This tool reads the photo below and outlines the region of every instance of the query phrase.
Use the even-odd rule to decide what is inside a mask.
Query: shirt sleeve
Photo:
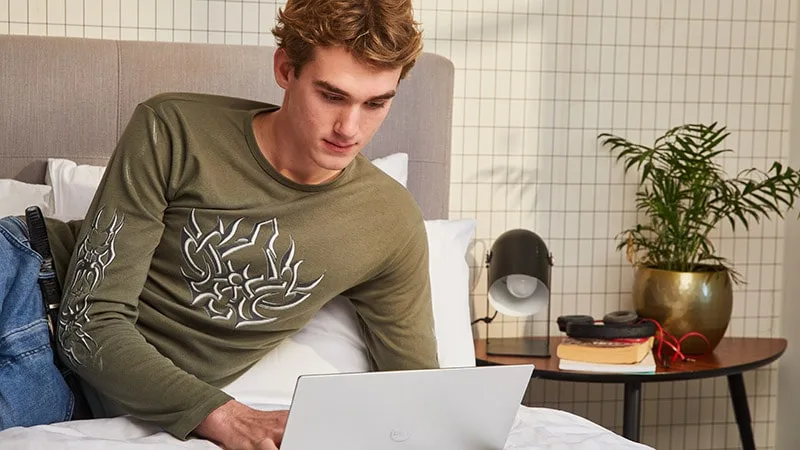
[[[64,293],[57,328],[57,346],[61,359],[84,380],[133,416],[156,423],[174,436],[183,439],[212,411],[231,399],[227,394],[179,368],[144,339],[134,326],[138,313],[139,296],[145,283],[152,258],[163,232],[163,214],[169,201],[170,173],[180,161],[174,155],[168,127],[150,107],[139,104],[123,133],[111,158],[83,224],[64,281]]]
[[[375,278],[345,293],[352,301],[364,326],[364,336],[366,344],[377,370],[397,370],[439,368],[435,333],[430,283],[427,236],[421,217],[410,237],[390,261],[386,268]]]

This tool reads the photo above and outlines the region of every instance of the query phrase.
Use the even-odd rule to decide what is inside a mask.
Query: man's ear
[[[281,88],[286,89],[288,86],[289,81],[293,74],[294,69],[284,48],[280,48],[275,51],[273,58],[273,64],[274,74],[276,82]]]

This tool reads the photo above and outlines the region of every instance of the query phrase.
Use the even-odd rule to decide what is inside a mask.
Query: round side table
[[[730,394],[743,448],[747,450],[755,450],[755,443],[752,429],[751,418],[743,376],[743,372],[764,366],[778,359],[786,351],[787,341],[781,338],[724,338],[712,354],[691,357],[696,361],[672,363],[669,368],[658,366],[655,374],[626,374],[567,371],[558,369],[557,345],[564,339],[563,335],[550,338],[550,358],[536,357],[501,356],[486,354],[486,339],[475,339],[476,360],[478,365],[534,364],[533,378],[578,382],[601,383],[624,383],[623,437],[639,442],[641,414],[641,383],[699,379],[726,376],[728,380]],[[502,338],[506,340],[516,340],[524,338]]]

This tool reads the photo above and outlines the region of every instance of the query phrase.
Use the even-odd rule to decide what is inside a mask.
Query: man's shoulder
[[[360,183],[369,184],[370,189],[362,190],[375,196],[375,201],[389,208],[380,208],[384,211],[391,211],[398,225],[404,224],[410,227],[415,227],[422,223],[423,215],[418,203],[411,192],[396,178],[374,164],[365,156],[359,155],[356,160],[357,168],[356,180]]]
[[[235,111],[251,111],[261,109],[277,109],[276,105],[251,99],[222,95],[203,93],[179,92],[165,92],[154,95],[140,103],[161,115],[170,115],[176,112],[186,112],[194,110],[201,111],[206,114],[210,112]]]

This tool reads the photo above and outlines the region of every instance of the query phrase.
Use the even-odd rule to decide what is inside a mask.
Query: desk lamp
[[[543,310],[547,311],[547,332],[545,338],[490,338],[487,328],[487,354],[544,357],[550,357],[549,345],[550,291],[552,257],[545,243],[537,234],[525,229],[514,229],[505,232],[496,239],[491,248],[486,260],[488,271],[488,303],[497,311],[507,316],[518,317],[532,316]]]

